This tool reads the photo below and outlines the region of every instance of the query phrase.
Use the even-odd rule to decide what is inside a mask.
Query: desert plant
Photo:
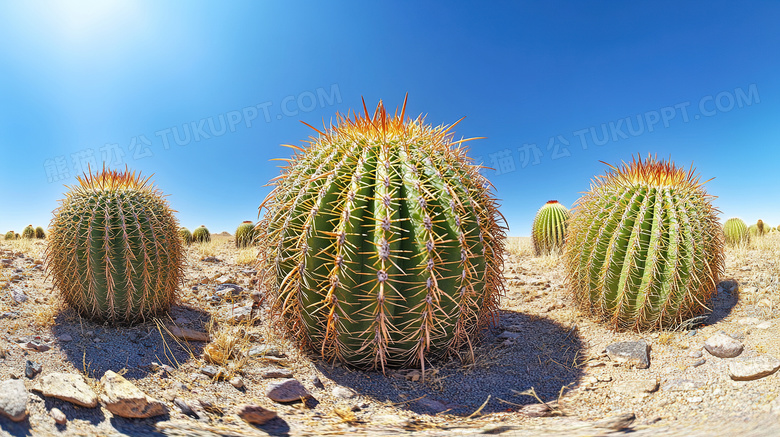
[[[724,223],[723,229],[726,243],[730,245],[735,245],[742,244],[748,241],[750,236],[748,229],[744,221],[738,218],[730,218]]]
[[[15,234],[15,239],[18,240],[21,238],[21,235],[18,233]]]
[[[757,237],[758,235],[758,230],[757,225],[753,224],[748,227],[748,232],[751,237]]]
[[[94,320],[122,323],[132,323],[143,320],[168,309],[176,297],[176,291],[183,278],[183,254],[178,232],[178,223],[162,193],[146,179],[127,169],[123,172],[104,170],[78,177],[78,184],[70,187],[57,209],[51,222],[46,258],[47,268],[65,301],[82,315]]]
[[[759,219],[756,224],[757,234],[759,236],[763,236],[766,232],[766,228],[764,224],[763,220]]]
[[[193,236],[191,232],[186,228],[182,226],[179,230],[179,235],[183,243],[188,246],[192,244],[193,240]]]
[[[7,240],[14,240],[16,239],[16,235],[14,231],[9,231],[5,234],[4,239]]]
[[[401,366],[425,366],[425,361],[472,345],[479,330],[495,317],[499,298],[503,291],[502,274],[505,230],[491,186],[460,144],[466,140],[452,141],[451,126],[427,126],[422,118],[404,119],[405,108],[389,117],[381,101],[372,116],[368,111],[351,119],[337,113],[337,122],[310,139],[308,148],[299,148],[278,177],[272,181],[273,189],[259,207],[267,209],[258,228],[264,232],[258,257],[263,274],[259,285],[275,294],[274,309],[290,332],[304,346],[317,350],[325,360],[339,360],[361,368],[381,368]]]
[[[46,238],[46,234],[44,229],[40,226],[35,228],[35,238],[38,239],[44,239]]]
[[[566,227],[566,222],[570,215],[568,209],[556,200],[551,200],[539,209],[533,222],[532,229],[532,239],[536,255],[547,255],[554,251],[561,249],[564,243]]]
[[[22,238],[28,239],[32,239],[35,238],[35,230],[33,226],[31,225],[27,225],[29,226],[25,227],[22,233]]]
[[[255,224],[251,221],[245,221],[240,224],[236,230],[235,235],[235,243],[237,248],[243,248],[251,245],[254,243],[255,233]]]
[[[717,212],[693,168],[687,171],[668,161],[660,161],[651,155],[643,161],[640,157],[618,167],[611,166],[607,174],[593,179],[590,191],[578,200],[569,223],[565,248],[565,260],[568,287],[579,307],[619,329],[641,330],[676,326],[706,310],[706,304],[715,292],[718,279],[724,268],[723,234],[717,219]]]
[[[211,236],[209,230],[204,226],[206,225],[202,225],[195,229],[192,233],[192,241],[197,243],[210,242],[211,240]]]

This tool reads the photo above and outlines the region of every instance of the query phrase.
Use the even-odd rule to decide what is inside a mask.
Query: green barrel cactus
[[[235,235],[235,241],[236,247],[241,248],[250,246],[254,243],[255,233],[255,227],[254,222],[250,221],[243,221],[236,230]]]
[[[561,249],[564,243],[566,228],[566,223],[570,215],[568,209],[556,200],[551,200],[546,203],[537,213],[533,222],[532,229],[532,241],[536,255],[547,255]]]
[[[193,236],[191,232],[185,227],[181,227],[179,230],[179,235],[183,243],[184,244],[188,246],[192,244],[193,240]]]
[[[206,225],[202,225],[195,229],[192,233],[192,241],[198,243],[211,242],[211,236],[209,230],[204,226]]]
[[[22,238],[29,239],[34,239],[35,237],[35,230],[33,226],[31,225],[27,225],[29,226],[25,227],[22,233]]]
[[[273,188],[259,208],[267,210],[257,228],[263,230],[259,258],[261,286],[274,294],[274,315],[303,346],[319,353],[326,361],[341,361],[358,368],[421,366],[424,371],[426,360],[461,351],[473,345],[481,328],[495,317],[503,287],[502,278],[505,229],[491,185],[467,156],[462,141],[452,141],[451,126],[431,127],[422,118],[404,119],[405,110],[389,116],[380,102],[375,112],[347,118],[337,114],[337,123],[310,140],[307,148],[299,148],[278,177],[272,181]]]
[[[749,240],[750,235],[748,231],[748,228],[744,221],[738,218],[729,218],[724,225],[723,230],[725,238],[725,242],[730,245],[737,245],[745,243]]]
[[[35,238],[38,239],[44,239],[46,238],[46,234],[44,229],[40,226],[35,228]]]
[[[689,172],[668,161],[659,161],[651,155],[644,161],[640,158],[611,169],[608,173],[593,180],[590,191],[578,200],[570,218],[565,247],[565,260],[568,287],[579,307],[611,325],[614,329],[641,330],[673,327],[706,311],[706,304],[715,292],[718,279],[724,268],[723,233],[717,218],[717,211],[692,167]]]
[[[14,231],[10,231],[6,233],[4,237],[5,240],[14,240],[16,239],[16,235]]]
[[[748,232],[751,237],[757,237],[758,235],[758,229],[756,225],[754,224],[753,224],[748,227]]]
[[[178,233],[178,223],[162,194],[145,178],[127,170],[123,172],[104,170],[77,178],[79,183],[71,187],[55,212],[50,225],[46,261],[47,270],[66,302],[83,316],[98,321],[123,324],[130,324],[145,320],[167,310],[175,299],[178,286],[182,283],[184,255]]]

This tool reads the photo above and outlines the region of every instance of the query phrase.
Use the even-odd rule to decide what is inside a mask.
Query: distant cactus
[[[535,217],[532,227],[532,241],[536,255],[546,255],[563,247],[565,237],[566,223],[570,215],[568,209],[556,200],[551,200],[539,209]]]
[[[760,234],[758,234],[758,229],[756,224],[753,224],[748,227],[748,232],[751,237],[756,237]]]
[[[193,240],[193,238],[192,234],[187,228],[183,227],[179,229],[179,234],[183,243],[188,246],[192,244]]]
[[[15,233],[15,239],[18,240],[22,237],[20,235],[19,233]]]
[[[40,227],[36,227],[35,232],[35,238],[38,239],[44,239],[46,238],[46,234],[43,228],[39,226]]]
[[[763,236],[766,232],[765,226],[763,220],[759,219],[756,224],[757,232],[758,236]]]
[[[16,235],[14,231],[10,231],[6,233],[4,237],[5,240],[14,240],[16,239]]]
[[[253,244],[255,236],[254,223],[251,221],[243,221],[238,227],[235,233],[235,241],[236,247],[241,248],[249,246]]]
[[[738,245],[748,241],[750,236],[748,229],[744,221],[738,218],[730,218],[725,222],[723,229],[726,243],[730,245]]]
[[[619,329],[640,330],[673,327],[705,311],[707,303],[715,292],[719,275],[724,271],[723,234],[717,219],[717,212],[694,170],[687,171],[668,161],[659,161],[650,155],[645,161],[640,158],[611,169],[608,173],[593,180],[590,191],[578,200],[569,222],[564,253],[568,286],[580,308]]]
[[[192,240],[197,243],[210,242],[211,240],[211,236],[209,230],[204,226],[206,225],[202,225],[195,229],[192,233]]]
[[[48,271],[66,302],[83,316],[99,321],[130,324],[142,321],[169,309],[176,297],[176,291],[182,281],[184,256],[177,232],[178,224],[168,203],[156,188],[136,173],[104,170],[77,178],[79,184],[71,187],[57,209],[50,225],[46,261]]]
[[[35,238],[35,230],[33,226],[31,225],[27,225],[29,226],[25,227],[22,233],[22,238],[28,239],[32,239]]]

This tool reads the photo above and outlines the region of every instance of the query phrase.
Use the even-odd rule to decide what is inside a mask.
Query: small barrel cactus
[[[195,229],[192,233],[192,238],[193,242],[202,243],[211,241],[211,236],[209,230],[204,226],[206,225],[202,225]]]
[[[535,217],[532,227],[532,241],[536,255],[547,255],[551,253],[556,252],[562,248],[564,243],[566,227],[566,223],[570,215],[568,209],[556,200],[551,200],[539,209]]]
[[[489,183],[479,172],[481,166],[473,165],[460,141],[452,141],[451,126],[431,127],[421,119],[404,119],[404,111],[388,116],[381,102],[373,114],[357,115],[352,119],[337,115],[337,124],[323,130],[305,149],[292,146],[297,152],[273,183],[273,189],[259,207],[267,209],[258,227],[266,232],[259,255],[262,287],[275,294],[274,310],[294,337],[329,361],[342,361],[359,368],[421,366],[424,372],[426,360],[459,351],[465,346],[472,346],[480,329],[494,319],[503,288],[502,277],[505,228]]]
[[[737,245],[745,243],[749,240],[750,235],[748,231],[748,228],[744,221],[738,218],[730,218],[725,222],[723,229],[726,243],[730,245]]]
[[[5,240],[15,240],[16,238],[16,234],[14,231],[10,231],[6,233],[4,237]]]
[[[641,330],[673,327],[705,311],[705,305],[715,292],[718,279],[724,268],[723,233],[717,219],[717,212],[694,170],[687,171],[668,161],[659,161],[650,155],[645,161],[640,158],[611,169],[608,173],[593,180],[590,191],[578,200],[569,222],[565,250],[565,259],[568,286],[580,308],[607,322],[617,329]]]
[[[241,248],[249,246],[254,243],[255,233],[255,224],[251,221],[243,221],[236,230],[235,235],[235,239],[236,247]]]
[[[65,301],[82,315],[93,320],[124,324],[130,324],[144,320],[168,309],[176,297],[177,288],[182,283],[184,255],[178,233],[178,224],[168,203],[148,179],[127,170],[123,172],[104,170],[77,178],[79,183],[71,187],[55,212],[49,230],[49,242],[46,252],[47,269]]]
[[[181,239],[184,244],[188,246],[192,244],[193,240],[193,237],[191,232],[185,227],[181,227],[179,230],[179,234]]]
[[[753,224],[748,227],[748,232],[751,237],[756,237],[760,234],[758,234],[758,229],[756,224]]]
[[[25,227],[22,233],[22,238],[29,239],[34,239],[35,237],[35,230],[33,226],[31,225],[27,225],[29,226]]]
[[[766,228],[764,224],[763,220],[759,219],[756,224],[757,234],[759,236],[763,236],[766,232]]]
[[[44,229],[40,226],[35,228],[35,238],[38,239],[44,239],[46,238],[46,234]]]

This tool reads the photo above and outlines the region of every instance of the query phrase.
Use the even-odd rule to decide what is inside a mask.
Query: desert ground
[[[748,246],[726,249],[726,269],[707,315],[678,330],[645,333],[615,332],[579,312],[565,290],[563,265],[557,255],[534,257],[528,238],[509,238],[504,270],[507,288],[497,324],[486,331],[471,363],[454,359],[431,363],[424,375],[415,370],[368,372],[322,362],[314,353],[300,352],[267,321],[268,298],[256,292],[255,248],[236,249],[231,235],[215,236],[211,242],[188,247],[186,276],[178,302],[166,316],[129,327],[96,324],[82,318],[61,302],[42,263],[46,240],[0,241],[0,383],[22,380],[27,397],[27,415],[19,422],[0,414],[0,436],[77,435],[188,435],[211,436],[276,435],[425,435],[590,436],[595,435],[780,436],[780,372],[734,378],[734,374],[771,366],[780,355],[780,233],[752,239]],[[132,420],[111,413],[101,397],[108,388],[100,381],[109,370],[121,375],[147,396],[146,400],[164,406],[165,414]],[[86,382],[81,394],[102,399],[96,407],[86,407],[54,395],[63,373]],[[742,352],[735,358],[719,358],[704,347],[706,341],[724,338]],[[645,341],[648,361],[618,354],[613,343]],[[249,405],[264,416],[250,424],[239,416]],[[0,409],[17,400],[0,397]]]

